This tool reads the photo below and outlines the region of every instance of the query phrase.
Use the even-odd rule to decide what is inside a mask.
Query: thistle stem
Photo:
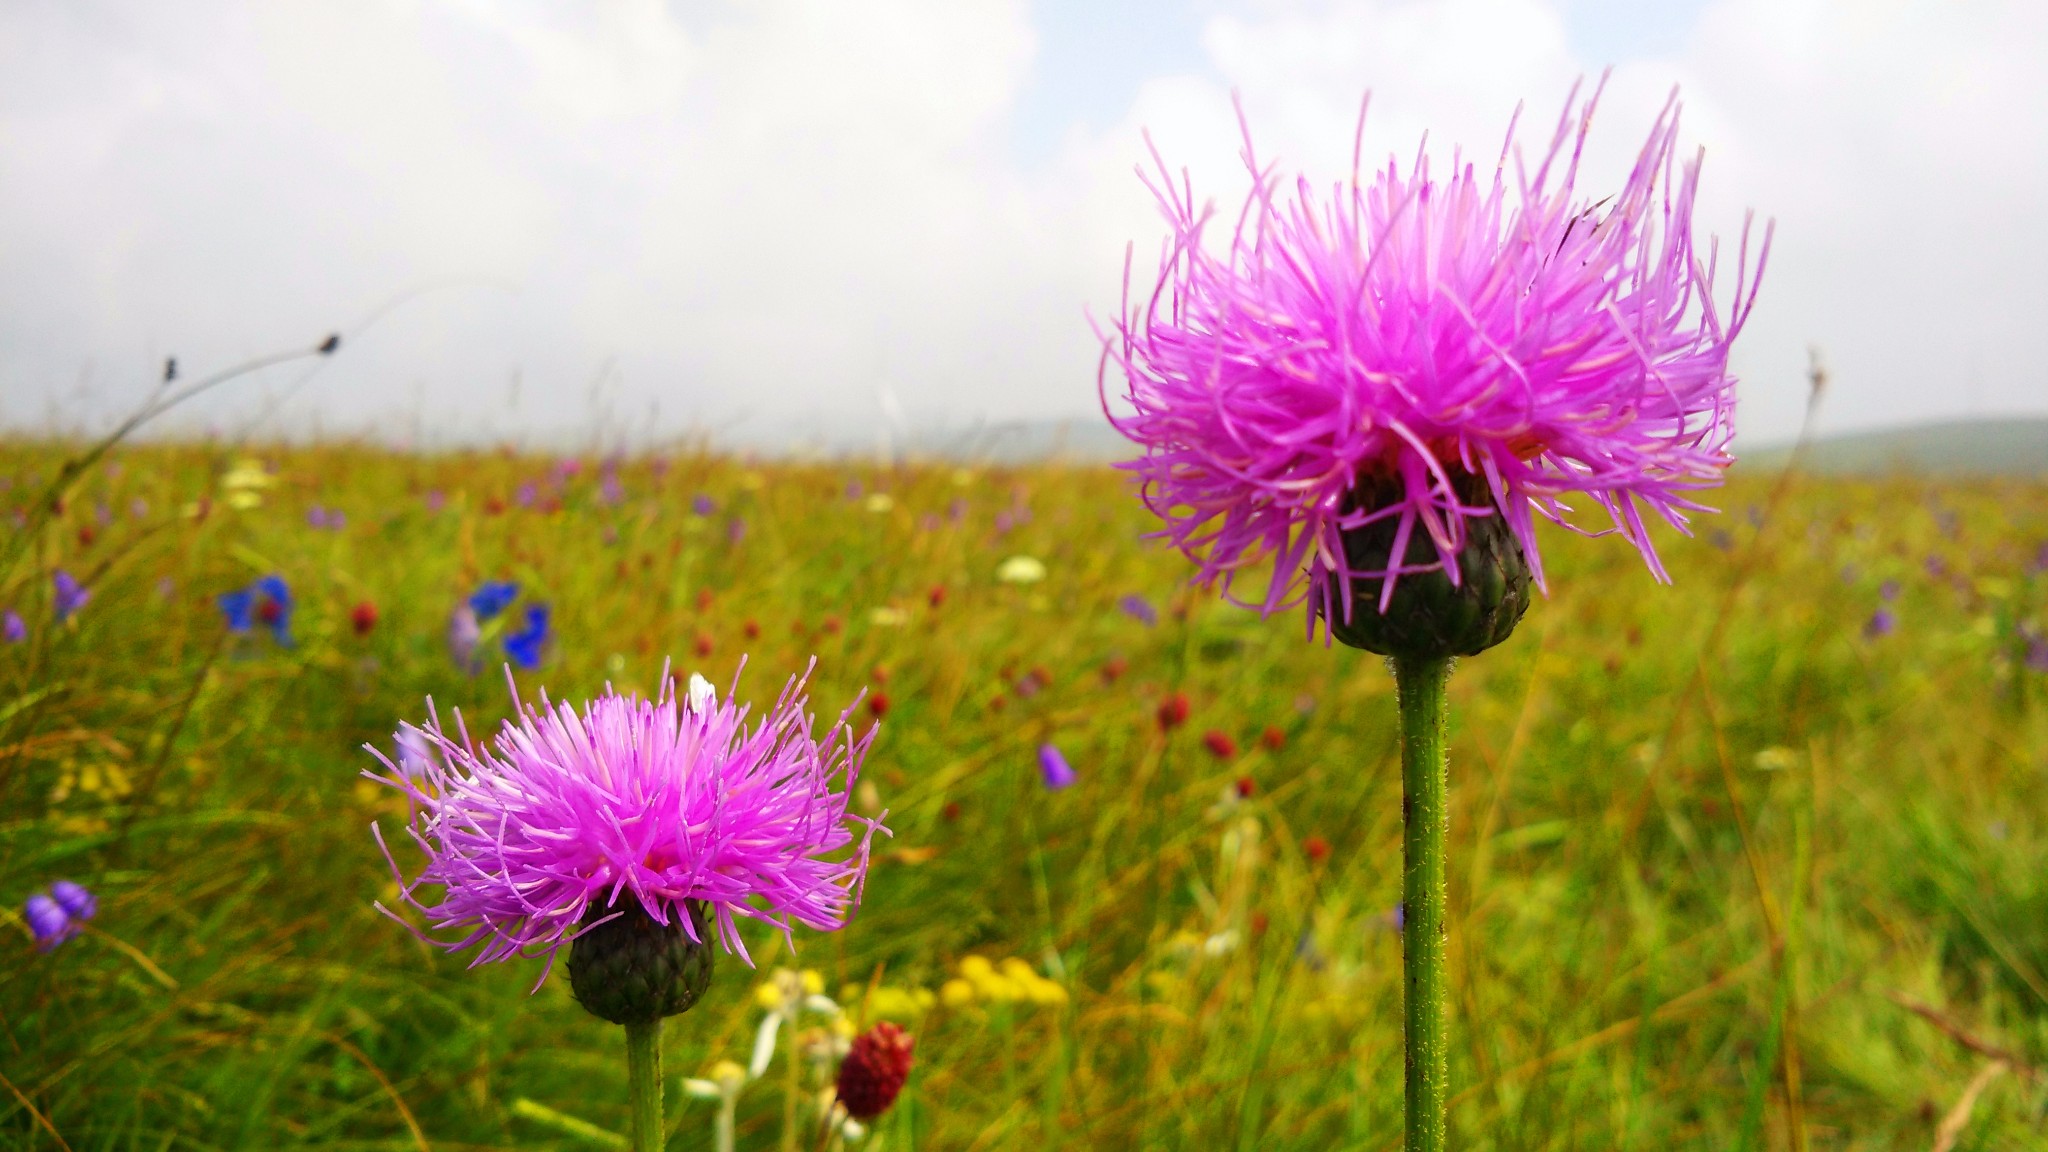
[[[657,1018],[650,1023],[625,1024],[629,1089],[630,1141],[633,1152],[659,1152],[663,1145],[662,1100],[662,1076],[660,1046],[661,1020]]]
[[[1405,1152],[1441,1152],[1445,1148],[1447,1059],[1445,1008],[1446,962],[1445,929],[1446,890],[1445,845],[1447,835],[1445,730],[1446,718],[1445,690],[1451,663],[1447,658],[1396,657],[1393,661],[1402,731],[1404,850],[1402,926],[1405,1000]]]

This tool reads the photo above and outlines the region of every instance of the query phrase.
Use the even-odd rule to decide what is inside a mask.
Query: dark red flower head
[[[1234,739],[1228,734],[1220,730],[1211,729],[1203,734],[1203,743],[1212,754],[1221,759],[1232,759],[1238,755],[1238,747]]]
[[[366,635],[372,631],[378,620],[378,610],[372,602],[365,601],[357,603],[351,611],[350,620],[354,631],[359,635]]]
[[[1159,705],[1157,716],[1160,727],[1165,730],[1170,730],[1185,722],[1189,713],[1189,702],[1185,693],[1174,693]]]
[[[836,1085],[838,1099],[849,1115],[856,1120],[869,1121],[887,1110],[898,1096],[912,1067],[915,1038],[905,1033],[895,1024],[885,1021],[877,1024],[868,1032],[855,1038],[840,1068]]]

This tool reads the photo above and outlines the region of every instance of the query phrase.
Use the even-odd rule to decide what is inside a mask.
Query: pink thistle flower
[[[430,929],[462,932],[452,940],[423,939],[451,951],[480,946],[471,965],[545,953],[550,959],[589,925],[581,925],[587,908],[611,908],[628,895],[659,925],[679,919],[691,941],[701,943],[684,901],[702,901],[718,943],[752,964],[736,925],[740,916],[773,923],[789,936],[795,923],[826,932],[844,926],[861,895],[872,836],[887,827],[847,812],[848,797],[875,732],[855,736],[851,705],[821,738],[815,738],[804,692],[809,671],[791,679],[766,715],[748,728],[748,707],[722,700],[697,676],[680,700],[669,677],[656,700],[607,691],[579,709],[543,698],[538,708],[515,701],[519,711],[486,746],[472,742],[457,712],[454,733],[444,732],[429,701],[429,722],[418,731],[433,753],[398,764],[370,745],[385,771],[364,774],[404,793],[414,806],[408,831],[427,859],[420,875],[408,880],[385,849],[404,902],[424,915]],[[415,895],[424,887],[439,887],[440,899],[429,903]]]
[[[1700,162],[1674,156],[1680,108],[1674,93],[1618,193],[1589,204],[1574,187],[1596,97],[1580,108],[1575,89],[1546,152],[1531,172],[1509,140],[1490,178],[1457,157],[1440,177],[1421,153],[1405,174],[1394,162],[1364,181],[1357,170],[1323,202],[1304,178],[1284,201],[1279,181],[1244,148],[1254,185],[1223,250],[1211,248],[1213,214],[1153,151],[1158,177],[1148,179],[1172,232],[1154,289],[1141,308],[1129,296],[1104,343],[1102,398],[1110,422],[1145,451],[1127,464],[1168,539],[1199,564],[1198,582],[1230,586],[1269,557],[1273,572],[1249,605],[1268,613],[1306,600],[1311,618],[1350,618],[1353,580],[1375,581],[1383,613],[1401,576],[1441,570],[1455,586],[1470,520],[1501,515],[1542,587],[1535,516],[1573,527],[1565,497],[1581,493],[1600,508],[1609,531],[1635,545],[1658,580],[1668,580],[1646,527],[1646,512],[1685,532],[1692,491],[1717,484],[1729,463],[1735,379],[1727,372],[1728,349],[1749,316],[1769,245],[1769,227],[1752,263],[1747,222],[1735,261],[1735,292],[1726,311],[1713,300],[1718,246],[1696,249],[1690,227]],[[1392,519],[1396,531],[1385,567],[1361,571],[1347,559],[1342,533]],[[1112,363],[1125,374],[1129,415],[1110,412],[1106,380]],[[1423,532],[1435,556],[1408,550]]]

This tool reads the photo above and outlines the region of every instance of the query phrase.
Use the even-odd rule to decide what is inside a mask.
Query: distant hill
[[[1833,474],[1874,474],[1900,470],[1945,475],[2048,475],[2048,417],[2006,417],[1924,424],[1900,428],[1823,436],[1810,447],[1805,466],[1814,471]],[[853,420],[822,422],[816,428],[780,431],[780,443],[761,447],[802,450],[829,455],[867,455],[884,445],[911,456],[1017,463],[1062,459],[1074,462],[1102,462],[1133,457],[1139,451],[1099,417],[1050,420],[1019,420],[919,427],[878,442],[872,425]],[[1737,444],[1743,470],[1781,467],[1792,447],[1783,441],[1753,447]]]
[[[1866,474],[1901,471],[1948,475],[2048,475],[2048,417],[2017,416],[1924,424],[1900,428],[1824,436],[1810,445],[1804,466],[1814,471],[1835,474]],[[1768,466],[1783,463],[1792,446],[1780,443],[1741,453],[1743,464]]]

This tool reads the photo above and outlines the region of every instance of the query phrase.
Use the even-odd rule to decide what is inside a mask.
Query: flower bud
[[[1317,611],[1329,614],[1330,635],[1344,644],[1389,656],[1431,658],[1475,655],[1506,640],[1526,611],[1530,597],[1530,574],[1520,543],[1498,509],[1490,516],[1463,518],[1463,545],[1456,558],[1460,579],[1455,585],[1442,567],[1418,573],[1411,569],[1439,562],[1435,542],[1418,522],[1411,531],[1400,566],[1408,570],[1399,575],[1384,613],[1380,610],[1383,576],[1354,576],[1351,581],[1349,619],[1344,619],[1343,591],[1334,587]],[[1354,572],[1384,572],[1393,565],[1390,559],[1400,520],[1396,515],[1341,532],[1347,566]],[[1459,500],[1468,506],[1492,504],[1483,479],[1465,473],[1455,483]],[[1391,505],[1398,497],[1381,485],[1362,483],[1350,497],[1358,506],[1375,509]]]
[[[862,1121],[872,1120],[890,1107],[904,1086],[913,1063],[914,1038],[892,1023],[885,1021],[876,1024],[870,1031],[856,1038],[840,1067],[836,1083],[837,1097],[849,1116]]]
[[[657,923],[632,894],[622,892],[614,905],[605,908],[592,901],[583,917],[584,928],[572,943],[567,967],[575,1000],[594,1015],[617,1024],[645,1024],[689,1010],[708,988],[712,973],[714,948],[705,920],[705,904],[694,899],[670,908],[668,925]],[[684,926],[685,909],[698,939],[692,941]]]

